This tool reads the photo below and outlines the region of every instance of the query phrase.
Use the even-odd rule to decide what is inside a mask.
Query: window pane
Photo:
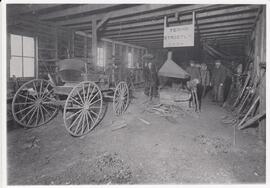
[[[10,64],[10,76],[11,78],[14,74],[17,77],[22,77],[22,58],[20,57],[11,57]]]
[[[23,37],[23,56],[27,56],[34,57],[34,38],[30,37]]]
[[[133,57],[131,52],[129,52],[128,55],[128,68],[133,68]]]
[[[97,52],[98,50],[98,54],[96,55],[98,55],[97,60],[98,61],[97,64],[99,66],[104,66],[105,62],[104,64],[105,60],[104,62],[105,58],[104,60],[104,49],[102,48],[98,48]]]
[[[34,77],[34,58],[24,58],[23,61],[23,69],[24,77]]]
[[[22,37],[18,35],[14,35],[12,33],[10,37],[11,43],[11,55],[23,56],[22,55]]]

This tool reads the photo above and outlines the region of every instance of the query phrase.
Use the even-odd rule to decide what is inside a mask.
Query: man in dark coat
[[[150,92],[149,96],[150,94],[150,99],[152,99],[152,97],[158,97],[158,86],[159,84],[157,71],[155,65],[151,60],[148,64],[149,71],[150,75],[149,73],[149,80]]]
[[[225,67],[222,65],[221,64],[221,60],[216,60],[215,63],[215,68],[213,70],[212,75],[211,84],[213,87],[214,97],[214,101],[217,102],[223,102],[223,89],[225,80],[227,75],[227,71]]]

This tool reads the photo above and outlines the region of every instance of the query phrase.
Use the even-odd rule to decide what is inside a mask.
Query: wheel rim
[[[126,109],[128,105],[129,101],[129,93],[128,84],[127,86],[126,82],[120,82],[117,86],[114,93],[113,104],[113,108],[116,115],[121,115]]]
[[[74,87],[70,93],[65,103],[64,110],[64,120],[65,126],[67,130],[71,135],[76,136],[81,136],[86,134],[92,130],[98,123],[102,113],[102,109],[103,99],[102,94],[99,88],[95,83],[91,82],[82,82]]]
[[[51,120],[56,114],[58,110],[58,106],[56,104],[55,96],[53,92],[53,86],[49,81],[40,79],[36,79],[25,83],[19,89],[16,93],[13,99],[12,104],[12,113],[15,120],[17,122],[22,126],[31,128],[40,126],[45,124]]]

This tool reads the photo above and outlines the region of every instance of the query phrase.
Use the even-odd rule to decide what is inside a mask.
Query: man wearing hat
[[[223,65],[221,65],[221,60],[217,59],[219,60],[215,60],[215,68],[213,70],[212,76],[211,83],[210,83],[213,87],[214,100],[212,101],[219,102],[223,102],[223,89],[224,83],[227,73],[227,71]]]

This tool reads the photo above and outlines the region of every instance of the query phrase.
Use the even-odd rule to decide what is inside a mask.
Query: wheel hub
[[[35,106],[39,106],[42,102],[42,99],[37,99],[35,102]]]
[[[83,107],[84,112],[85,111],[89,110],[90,106],[91,105],[87,102],[86,102]]]

